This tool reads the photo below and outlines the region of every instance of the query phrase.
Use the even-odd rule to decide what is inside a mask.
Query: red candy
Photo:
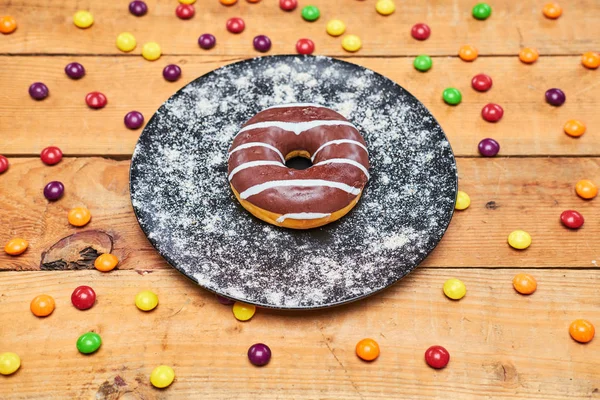
[[[8,159],[4,156],[0,155],[0,174],[4,173],[7,169],[8,169],[9,165]]]
[[[229,32],[237,34],[242,32],[245,28],[245,23],[241,18],[237,17],[233,17],[228,20],[226,24],[226,27]]]
[[[47,165],[52,165],[56,164],[61,161],[63,154],[61,150],[57,147],[53,146],[50,146],[42,150],[40,157],[43,163]]]
[[[96,109],[100,109],[106,106],[107,102],[107,99],[105,95],[99,92],[91,92],[86,95],[86,96],[85,100],[87,105],[91,108]]]
[[[430,346],[425,353],[425,360],[428,365],[433,368],[438,369],[444,368],[448,364],[450,357],[449,353],[444,347],[435,345],[437,346]]]
[[[584,223],[584,217],[578,212],[574,210],[566,210],[561,213],[560,219],[563,225],[571,229],[577,229],[581,227]]]
[[[476,90],[481,92],[485,92],[489,90],[492,86],[492,78],[489,76],[485,74],[477,74],[479,75],[475,75],[472,79],[472,87]]]
[[[191,18],[194,16],[195,12],[193,5],[187,4],[179,4],[176,9],[176,15],[178,18],[186,20]]]
[[[427,24],[421,23],[416,23],[411,29],[411,33],[412,37],[418,40],[425,40],[429,38],[431,33],[431,29],[430,28]]]
[[[498,105],[493,103],[490,103],[483,107],[482,111],[482,115],[483,119],[489,122],[496,122],[500,120],[503,116],[504,111],[503,111],[502,107]]]
[[[279,1],[280,7],[281,9],[285,11],[291,11],[295,9],[298,5],[298,1],[296,0],[281,0]]]
[[[96,293],[91,287],[87,286],[78,286],[73,292],[71,298],[72,303],[77,309],[82,310],[86,310],[90,308],[95,304],[96,298]]]
[[[315,45],[313,41],[309,39],[303,38],[305,39],[299,39],[296,44],[296,49],[299,54],[308,55],[312,54],[313,53],[315,49]]]

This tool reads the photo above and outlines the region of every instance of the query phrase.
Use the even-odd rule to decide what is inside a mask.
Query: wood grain
[[[397,10],[393,15],[385,17],[376,13],[373,1],[333,0],[316,0],[300,5],[313,4],[320,8],[321,18],[313,23],[304,22],[300,15],[301,7],[290,13],[281,11],[276,0],[263,1],[255,5],[242,0],[232,7],[224,7],[217,1],[195,2],[196,14],[192,20],[180,21],[175,15],[176,2],[169,0],[148,0],[149,13],[140,19],[128,13],[127,7],[128,1],[56,0],[50,2],[42,0],[3,0],[2,13],[14,16],[20,25],[15,33],[4,36],[0,42],[0,54],[121,54],[115,45],[116,36],[123,31],[133,32],[139,45],[132,53],[140,54],[142,44],[148,41],[158,41],[165,54],[177,55],[205,53],[197,46],[197,39],[201,33],[212,32],[217,38],[217,46],[210,54],[232,56],[250,56],[259,55],[252,49],[252,38],[259,34],[266,34],[273,40],[273,48],[269,54],[295,53],[295,43],[299,38],[308,37],[316,42],[317,54],[347,55],[341,47],[341,39],[328,36],[325,30],[327,21],[335,18],[343,20],[347,26],[347,32],[361,36],[364,45],[359,55],[384,56],[428,54],[456,56],[461,45],[470,43],[476,46],[482,55],[516,55],[522,46],[537,47],[541,54],[579,55],[586,51],[597,50],[598,43],[595,34],[597,27],[595,20],[589,16],[600,13],[600,2],[585,0],[561,1],[564,13],[559,20],[547,20],[542,13],[543,2],[532,0],[517,1],[501,0],[493,2],[493,15],[486,21],[475,20],[470,13],[475,2],[468,0],[438,1],[426,4],[419,0],[396,1]],[[78,29],[72,22],[72,15],[79,9],[89,10],[94,16],[95,24],[87,30]],[[411,38],[410,27],[417,22],[427,22],[433,31],[431,37],[422,43]],[[246,29],[242,34],[232,35],[225,30],[226,19],[239,15],[246,20]]]
[[[596,271],[528,271],[538,278],[538,291],[529,297],[516,294],[511,283],[514,270],[433,270],[421,268],[391,288],[364,301],[323,311],[293,313],[259,309],[251,321],[244,323],[234,320],[230,307],[219,304],[211,294],[195,286],[174,270],[157,271],[143,276],[129,270],[104,274],[97,271],[59,272],[3,272],[0,284],[0,315],[2,340],[0,350],[19,353],[23,366],[14,376],[1,377],[0,397],[13,399],[86,398],[105,399],[128,398],[161,399],[174,398],[247,399],[259,398],[272,399],[474,399],[483,397],[498,399],[533,399],[598,398],[600,383],[595,355],[600,348],[598,337],[585,346],[570,339],[567,328],[573,319],[585,318],[597,324],[600,319],[597,291],[600,279]],[[72,290],[82,283],[92,285],[98,296],[96,305],[86,312],[78,311],[69,303]],[[148,381],[151,370],[162,363],[174,367],[177,381],[167,390],[151,389]],[[444,345],[452,355],[449,366],[437,372],[423,362],[424,351],[433,344]],[[30,299],[42,292],[54,296],[57,306],[53,314],[41,320],[28,311]],[[354,346],[363,337],[373,337],[381,346],[381,356],[373,363],[362,362],[354,355]],[[257,342],[267,343],[274,353],[270,364],[262,368],[251,367],[245,355],[249,346]],[[78,335],[91,330],[100,334],[104,342],[97,353],[87,357],[78,353],[75,346]],[[441,287],[446,278],[457,276],[468,286],[467,296],[457,303],[443,296]],[[160,303],[155,312],[143,313],[133,305],[136,292],[147,289],[157,292]]]
[[[561,267],[596,268],[600,258],[597,246],[600,229],[599,200],[585,201],[574,195],[574,184],[583,177],[600,182],[600,158],[514,158],[481,159],[467,158],[458,160],[459,187],[471,196],[472,204],[466,211],[456,212],[447,233],[438,247],[422,264],[431,267]],[[166,264],[151,246],[139,228],[130,203],[128,188],[129,162],[92,158],[65,158],[61,163],[53,167],[44,166],[39,159],[11,159],[11,168],[0,177],[0,190],[3,202],[0,213],[0,243],[6,243],[11,237],[20,236],[30,241],[30,248],[22,256],[12,257],[0,252],[0,270],[39,270],[41,253],[61,239],[73,233],[88,230],[106,231],[114,240],[115,252],[122,261],[120,268],[142,270],[165,268]],[[69,226],[66,216],[69,209],[76,206],[87,206],[92,212],[92,222],[82,230]],[[522,251],[513,250],[506,243],[508,234],[514,229],[524,229],[533,236],[533,244],[529,249]],[[577,231],[569,231],[559,223],[560,213],[566,209],[578,209],[586,218],[584,227]],[[56,203],[49,203],[42,195],[43,186],[50,180],[61,180],[66,186],[66,195]]]
[[[583,201],[573,193],[574,182],[585,177],[600,183],[600,155],[598,73],[581,67],[580,54],[599,50],[597,32],[600,1],[560,0],[565,13],[556,21],[542,17],[540,0],[494,0],[492,18],[479,22],[471,17],[472,0],[432,1],[396,0],[397,12],[385,18],[374,11],[374,1],[314,0],[323,15],[315,24],[301,20],[300,9],[284,14],[273,0],[224,7],[215,0],[195,2],[196,17],[186,22],[175,17],[176,0],[146,0],[151,12],[140,19],[127,13],[127,1],[57,0],[0,0],[0,15],[14,15],[19,26],[14,34],[0,36],[0,153],[10,157],[10,169],[0,177],[0,248],[12,237],[23,236],[31,245],[23,256],[11,257],[0,251],[0,352],[13,351],[22,356],[22,368],[11,377],[0,376],[0,399],[228,399],[458,399],[599,399],[598,338],[583,346],[568,337],[568,324],[577,317],[600,323],[600,307],[597,300],[600,225],[599,200]],[[274,41],[270,54],[295,53],[295,41],[304,36],[316,41],[316,53],[341,57],[377,71],[402,85],[420,99],[441,123],[458,157],[459,187],[471,195],[472,207],[456,214],[439,247],[413,273],[389,289],[362,301],[332,309],[309,312],[283,312],[261,309],[250,323],[236,322],[229,309],[166,264],[141,233],[129,202],[129,160],[140,132],[125,129],[122,118],[129,110],[140,110],[148,120],[161,103],[189,81],[223,65],[257,55],[250,44],[256,34],[266,34]],[[75,258],[90,241],[113,249],[122,261],[118,270],[104,274],[97,271],[39,271],[42,254],[67,235],[85,232],[79,240],[63,240],[62,248],[46,254],[46,262],[59,257]],[[356,55],[343,52],[340,39],[325,34],[325,24],[337,17],[363,39],[363,47]],[[96,307],[82,313],[69,304],[72,289],[87,283],[99,293]],[[444,345],[451,353],[451,364],[441,372],[427,368],[422,353],[432,344]],[[264,341],[273,349],[273,361],[263,369],[250,366],[245,355],[249,345]],[[381,344],[382,355],[372,364],[362,362],[353,354],[356,341],[371,336]],[[174,366],[177,381],[165,391],[150,387],[149,373],[160,363]],[[29,313],[29,301],[42,292],[55,297],[58,309],[49,317],[41,320]],[[74,348],[78,335],[91,330],[101,333],[104,343],[98,354],[83,356]],[[526,298],[513,291],[510,280],[517,271],[531,272],[538,280],[538,292]],[[502,154],[519,158],[474,159],[478,141],[487,136],[499,140]],[[451,276],[464,280],[469,292],[461,302],[450,301],[441,294],[442,283]],[[151,288],[160,296],[159,308],[143,314],[132,305],[136,292]],[[69,208],[83,205],[91,208],[92,222],[82,230],[69,226],[65,217]],[[512,250],[506,243],[508,232],[520,228],[532,233],[533,245],[525,251]],[[583,229],[569,232],[557,219],[564,209],[577,209],[587,218]],[[69,156],[56,166],[44,166],[37,157],[42,148],[57,144]],[[49,180],[64,181],[67,193],[59,202],[47,203],[41,191]],[[482,71],[494,77],[494,88],[484,95],[470,89],[470,77]],[[492,101],[505,109],[504,119],[495,125],[480,118],[481,107]],[[107,108],[96,112],[85,107],[85,93],[100,90],[110,99]],[[589,127],[580,139],[567,138],[561,128],[567,119],[580,119]],[[119,52],[114,41],[120,32],[131,31],[139,42],[130,55]],[[565,90],[568,102],[556,109],[543,102],[544,91],[555,86]],[[165,55],[157,62],[147,62],[139,54],[146,41],[159,41]],[[52,95],[42,102],[32,101],[26,90],[33,81],[46,82]],[[90,30],[76,29],[72,16],[77,9],[91,10],[96,22]],[[464,102],[456,108],[444,105],[440,93],[450,85],[461,89]],[[423,43],[410,38],[410,26],[421,21],[431,25],[432,37]],[[534,65],[522,65],[515,55],[525,46],[538,48],[542,56]],[[80,61],[88,72],[81,81],[72,81],[63,74],[65,64]],[[480,57],[470,64],[456,58],[459,46],[469,43],[479,48]],[[183,78],[173,84],[162,79],[162,68],[171,62],[182,66]],[[411,67],[414,55],[432,54],[435,66],[426,74]],[[243,16],[248,28],[238,36],[225,31],[226,18]],[[215,33],[218,45],[209,52],[196,45],[199,34]],[[87,260],[63,268],[89,268]],[[64,264],[48,262],[44,268],[62,268]]]
[[[427,106],[443,127],[456,154],[460,156],[477,155],[477,144],[484,137],[493,137],[500,142],[502,155],[600,155],[600,92],[594,89],[600,81],[600,72],[583,68],[578,57],[560,57],[542,58],[534,65],[521,64],[516,57],[481,58],[472,63],[466,63],[454,58],[435,58],[433,70],[422,74],[413,68],[411,58],[351,58],[352,62],[371,68],[404,86]],[[124,115],[133,109],[141,111],[148,120],[159,106],[181,87],[198,76],[237,60],[223,57],[177,57],[163,57],[160,61],[153,63],[134,57],[0,57],[4,75],[14,77],[12,84],[5,86],[0,94],[0,134],[2,138],[1,154],[37,155],[46,145],[57,145],[68,155],[131,156],[140,131],[127,130],[123,122]],[[499,103],[505,110],[504,118],[496,124],[484,122],[480,114],[482,107],[489,102]],[[470,87],[471,77],[480,72],[488,73],[494,80],[494,87],[488,93],[478,93]],[[570,119],[579,119],[587,125],[587,133],[575,140],[563,133],[563,124]],[[561,107],[552,107],[544,101],[544,92],[551,87],[563,88],[567,96],[567,102]],[[103,110],[90,110],[85,103],[85,94],[95,90],[103,92],[108,98],[108,105]],[[63,71],[64,65],[76,60],[85,65],[88,74],[78,82],[68,79]],[[44,81],[50,89],[50,96],[42,101],[31,100],[27,90],[32,81]],[[441,99],[442,91],[449,86],[454,86],[463,92],[463,102],[457,107],[448,106]],[[183,67],[183,78],[172,84],[162,78],[162,68],[169,63],[177,63]]]

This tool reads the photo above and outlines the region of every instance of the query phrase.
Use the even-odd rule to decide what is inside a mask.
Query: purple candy
[[[205,33],[200,36],[198,40],[198,43],[201,48],[207,50],[213,48],[216,44],[216,40],[215,36],[209,33]]]
[[[218,302],[224,305],[231,305],[235,303],[236,302],[228,298],[218,295],[216,295]]]
[[[64,191],[64,186],[61,182],[57,181],[50,181],[44,188],[44,195],[48,200],[53,201],[58,200],[63,195]]]
[[[72,79],[78,79],[82,78],[85,74],[85,70],[82,64],[75,62],[73,62],[66,65],[65,70],[66,75]]]
[[[554,106],[561,106],[566,100],[566,96],[563,91],[557,88],[552,88],[548,90],[547,90],[545,94],[546,101],[550,104]]]
[[[129,5],[129,9],[130,13],[136,16],[142,16],[146,14],[148,9],[148,8],[145,2],[140,0],[133,0]]]
[[[124,122],[127,128],[134,130],[139,128],[143,125],[144,121],[144,118],[142,114],[138,111],[129,111],[124,118]]]
[[[497,155],[500,149],[499,143],[493,139],[489,138],[481,140],[478,146],[478,149],[481,155],[485,157],[493,157]]]
[[[178,80],[181,75],[181,68],[178,66],[174,64],[168,64],[163,70],[163,76],[167,81],[171,81],[172,82]]]
[[[266,52],[270,50],[271,46],[271,41],[267,36],[263,35],[257,35],[253,40],[253,44],[255,49],[260,52]]]
[[[248,357],[251,363],[256,366],[263,366],[267,364],[270,360],[271,356],[271,352],[270,348],[266,345],[261,343],[258,343],[251,346],[248,351]]]
[[[48,87],[43,83],[39,82],[34,82],[29,88],[29,94],[32,98],[37,100],[41,100],[47,97],[49,93]]]

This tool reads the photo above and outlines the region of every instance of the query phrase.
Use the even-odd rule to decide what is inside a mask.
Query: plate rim
[[[147,240],[161,257],[172,267],[197,286],[213,294],[239,302],[254,305],[261,308],[286,311],[303,311],[322,310],[349,304],[375,295],[395,285],[418,268],[423,261],[436,249],[447,232],[456,210],[454,206],[458,193],[458,166],[452,146],[444,130],[429,108],[410,92],[398,83],[374,70],[339,58],[320,55],[279,54],[275,55],[261,56],[243,59],[219,67],[203,74],[190,81],[180,88],[160,105],[144,127],[137,141],[130,160],[129,181],[130,202],[139,226]],[[162,253],[158,248],[155,240],[151,239],[140,221],[141,217],[133,203],[133,172],[138,146],[146,129],[155,118],[158,112],[169,100],[177,95],[191,84],[210,75],[214,74],[221,69],[230,67],[234,65],[250,63],[258,59],[308,59],[323,59],[356,67],[376,75],[390,82],[416,101],[426,110],[437,125],[448,143],[448,148],[455,164],[454,201],[447,223],[444,227],[439,239],[432,248],[419,259],[412,268],[403,273],[390,283],[374,291],[351,298],[331,303],[308,306],[276,306],[237,298],[233,296],[224,296],[214,290],[203,285],[174,264],[170,256]]]

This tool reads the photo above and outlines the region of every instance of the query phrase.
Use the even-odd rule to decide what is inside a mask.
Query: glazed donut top
[[[293,218],[321,218],[346,207],[361,193],[369,178],[369,163],[366,143],[356,127],[337,112],[317,104],[288,104],[267,108],[250,119],[235,136],[228,155],[228,178],[233,189],[238,192],[240,198],[268,211]],[[309,158],[314,165],[304,170],[291,169],[285,165],[285,161],[298,154]]]

